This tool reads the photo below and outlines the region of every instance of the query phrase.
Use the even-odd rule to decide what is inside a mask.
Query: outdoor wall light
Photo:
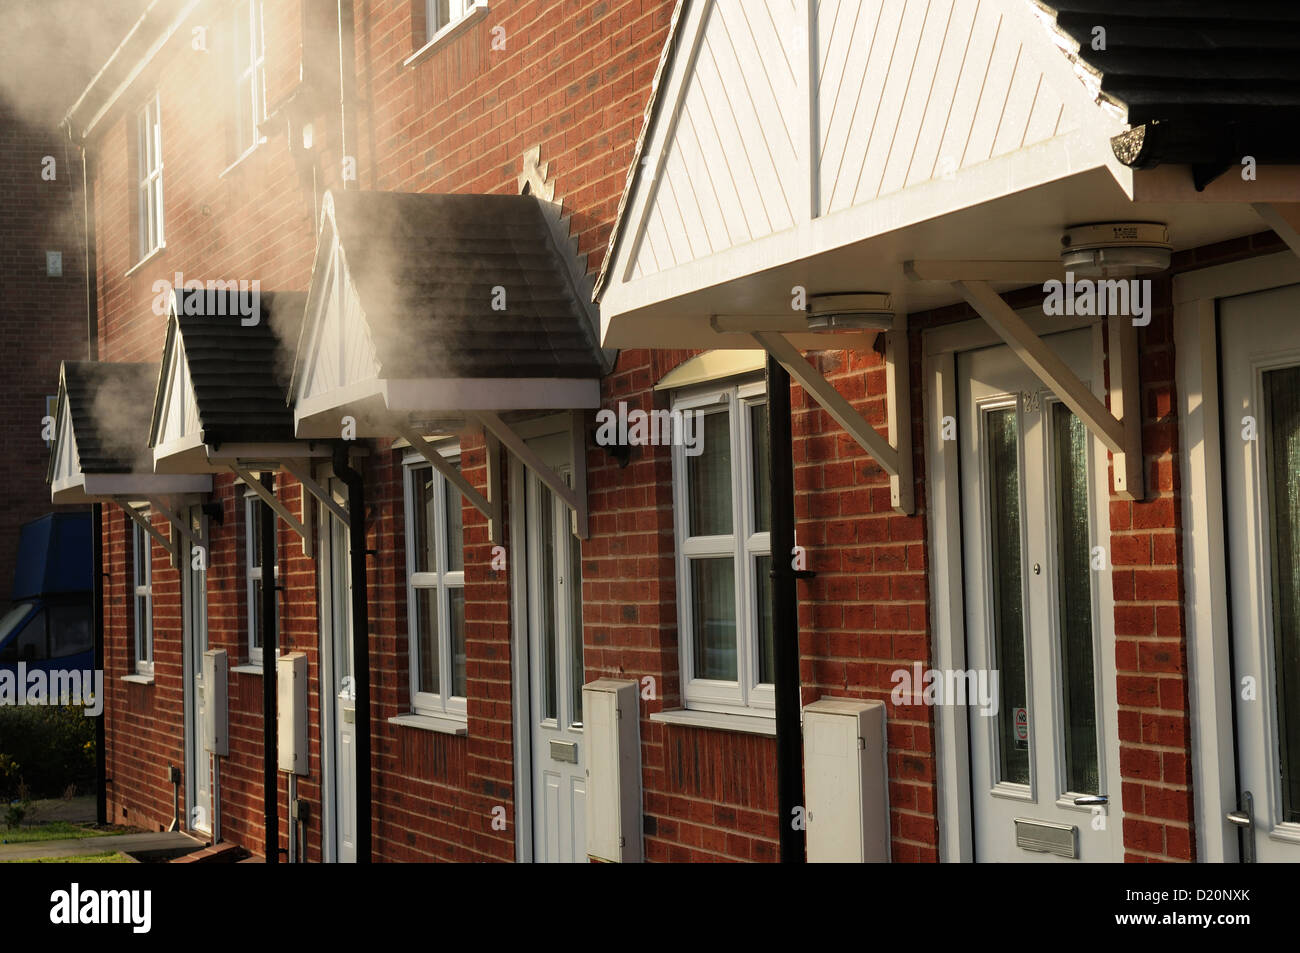
[[[1062,261],[1065,269],[1082,277],[1101,278],[1163,271],[1169,267],[1171,252],[1168,227],[1160,223],[1121,222],[1089,224],[1070,227],[1062,237]]]
[[[893,326],[894,318],[891,296],[885,293],[834,293],[810,296],[807,305],[807,326],[810,331],[823,332],[846,330],[887,330]]]

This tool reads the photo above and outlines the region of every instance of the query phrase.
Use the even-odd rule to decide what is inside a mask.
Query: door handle
[[[1240,829],[1242,833],[1241,842],[1241,863],[1256,863],[1256,853],[1253,817],[1253,795],[1248,791],[1243,791],[1241,797],[1241,809],[1225,813],[1225,819]]]
[[[1089,795],[1087,796],[1078,796],[1072,799],[1075,806],[1103,806],[1108,805],[1108,795]]]

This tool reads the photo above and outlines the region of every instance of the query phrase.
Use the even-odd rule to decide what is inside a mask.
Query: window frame
[[[259,130],[267,118],[266,73],[265,66],[266,54],[263,0],[237,0],[232,9],[233,19],[231,69],[234,88],[235,113],[233,128],[233,143],[236,163],[268,140]],[[247,54],[247,65],[241,69],[240,62],[241,50]]]
[[[253,532],[255,507],[265,506],[255,491],[246,488],[244,496],[245,558],[245,588],[247,604],[246,646],[248,665],[261,665],[264,661],[263,647],[253,645],[257,634],[257,584],[263,580],[263,569],[257,562],[260,557],[260,541]],[[276,559],[272,574],[277,584],[280,576],[278,539],[277,533],[275,551]],[[280,597],[277,589],[275,601],[275,614],[278,632],[280,616]]]
[[[458,23],[474,12],[475,7],[487,5],[479,0],[447,0],[449,10],[446,22],[439,22],[435,14],[439,0],[424,0],[424,8],[426,28],[425,32],[426,42],[434,40],[441,32]]]
[[[406,570],[408,649],[408,678],[411,712],[417,715],[452,718],[464,721],[467,716],[467,696],[453,695],[454,662],[450,624],[450,594],[453,588],[465,593],[463,500],[459,491],[420,454],[408,453],[402,460]],[[419,688],[420,652],[418,622],[417,589],[436,590],[439,693],[422,692]],[[436,563],[434,572],[415,572],[415,515],[414,474],[429,472],[435,485],[433,525],[427,530],[434,534]],[[447,509],[449,495],[462,504],[462,569],[454,571],[448,570]],[[436,449],[449,464],[459,464],[461,450],[457,443]]]
[[[156,91],[136,113],[136,131],[137,237],[138,260],[142,261],[165,247],[163,171],[160,94]]]
[[[727,414],[731,456],[732,534],[702,537],[690,535],[686,454],[681,441],[675,439],[672,448],[674,528],[678,601],[679,660],[684,709],[775,717],[775,685],[757,682],[760,661],[757,557],[771,555],[770,531],[757,531],[753,505],[756,500],[753,466],[752,409],[768,404],[764,379],[689,389],[673,396],[671,410]],[[736,657],[737,680],[733,682],[693,677],[695,639],[690,564],[694,558],[731,557],[735,581]]]
[[[154,672],[153,603],[152,574],[152,539],[142,526],[132,520],[133,615],[134,619],[133,642],[133,670],[135,674],[152,676]],[[152,514],[144,511],[141,515],[144,520],[151,520]]]

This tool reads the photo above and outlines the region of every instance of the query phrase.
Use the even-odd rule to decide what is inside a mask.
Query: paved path
[[[200,848],[204,843],[182,832],[145,832],[84,838],[75,838],[5,845],[0,845],[0,862],[32,858],[72,856],[103,853],[111,851],[130,852],[176,850],[187,847]]]

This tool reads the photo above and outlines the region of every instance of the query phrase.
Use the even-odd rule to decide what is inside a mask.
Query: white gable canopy
[[[47,476],[54,504],[75,504],[209,493],[213,485],[210,475],[155,475],[148,447],[149,408],[160,365],[143,363],[63,362],[60,373],[54,445]]]
[[[281,461],[329,455],[329,448],[295,440],[292,409],[286,404],[293,349],[297,340],[306,297],[303,293],[192,290],[174,292],[148,438],[155,469],[161,473],[214,473],[227,471],[231,465],[244,464],[254,469],[276,469]]]
[[[598,288],[604,346],[757,347],[731,318],[742,316],[767,330],[806,330],[791,306],[794,293],[875,292],[890,295],[896,312],[909,313],[961,300],[947,277],[913,281],[903,264],[915,260],[1055,263],[1066,227],[1086,222],[1151,221],[1168,224],[1175,248],[1192,247],[1263,230],[1251,203],[1287,201],[1298,183],[1292,168],[1245,193],[1230,175],[1199,193],[1185,167],[1136,170],[1120,162],[1111,139],[1128,131],[1130,106],[1107,94],[1102,76],[1055,18],[1050,5],[1020,0],[682,0],[678,7]],[[1091,0],[1088,23],[1112,24],[1109,41],[1122,58],[1133,19],[1113,0]],[[1003,290],[1034,282],[1014,276],[995,284]],[[1185,16],[1166,3],[1157,19]],[[815,343],[806,333],[791,340],[804,348]]]
[[[397,436],[405,426],[452,420],[483,412],[587,409],[599,406],[599,381],[607,366],[598,345],[596,313],[562,252],[564,237],[540,200],[530,195],[462,195],[343,192],[326,196],[315,264],[289,392],[298,437],[340,439],[350,417],[354,437]]]

